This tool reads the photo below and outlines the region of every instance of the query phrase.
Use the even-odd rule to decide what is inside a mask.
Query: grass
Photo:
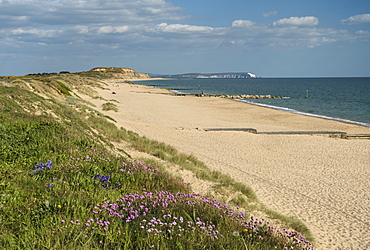
[[[108,103],[104,103],[102,106],[102,110],[106,111],[110,111],[111,110],[117,112],[118,112],[118,108],[116,104],[109,102]]]
[[[209,171],[205,165],[194,157],[186,155],[167,145],[138,135],[130,131],[119,129],[106,117],[92,109],[86,102],[81,101],[70,91],[67,99],[41,97],[37,94],[18,87],[0,87],[0,248],[5,249],[204,249],[284,249],[292,247],[296,249],[312,249],[311,243],[296,230],[279,229],[272,226],[264,219],[255,219],[213,198],[193,193],[188,185],[181,180],[170,175],[161,166],[143,161],[136,161],[127,157],[125,153],[117,154],[110,142],[117,141],[126,141],[136,149],[153,155],[163,160],[193,171],[201,178],[212,181],[218,185],[240,193],[233,201],[239,205],[257,201],[253,191],[219,172]],[[70,90],[74,89],[70,85],[63,83]],[[299,223],[291,228],[303,226]],[[36,84],[34,88],[41,90]]]

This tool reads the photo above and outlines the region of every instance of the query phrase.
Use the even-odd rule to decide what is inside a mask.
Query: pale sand
[[[210,169],[217,170],[230,175],[238,181],[252,187],[261,201],[270,208],[285,215],[292,215],[302,220],[311,230],[315,238],[318,249],[370,249],[370,203],[369,183],[370,177],[370,140],[362,139],[350,140],[308,135],[269,135],[230,131],[205,132],[203,128],[254,128],[260,132],[279,131],[342,131],[351,134],[370,134],[370,128],[279,111],[220,98],[181,97],[162,94],[168,91],[147,87],[108,81],[110,90],[98,90],[100,95],[107,99],[114,99],[118,101],[119,112],[105,112],[117,121],[116,125],[135,132],[143,136],[166,143],[185,153],[193,155],[207,164]],[[89,99],[100,108],[105,101]]]

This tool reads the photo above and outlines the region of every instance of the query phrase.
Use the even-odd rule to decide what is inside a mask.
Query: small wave
[[[309,113],[304,112],[289,108],[271,105],[259,103],[254,102],[243,99],[235,99],[235,100],[254,105],[265,107],[278,110],[294,113],[308,116],[326,119],[336,121],[342,122],[359,125],[367,127],[370,127],[370,125],[369,123],[354,121],[346,119],[341,118],[331,117],[328,116],[315,114]]]
[[[181,95],[185,94],[186,95],[191,93],[182,92],[178,90],[171,90],[169,91],[177,94],[183,94]]]
[[[178,90],[172,89],[166,89],[169,90],[171,92],[178,94],[186,94],[184,95],[189,94],[191,93],[182,92]],[[148,86],[153,88],[160,89],[164,89],[162,88],[161,88],[156,85],[150,85]]]

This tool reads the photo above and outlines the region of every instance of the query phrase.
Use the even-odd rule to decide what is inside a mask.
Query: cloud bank
[[[319,27],[319,20],[316,16],[288,17],[269,23],[260,23],[249,20],[233,20],[229,26],[219,27],[212,27],[204,25],[191,25],[186,23],[189,18],[182,9],[164,0],[82,0],[78,1],[66,0],[62,1],[50,0],[0,0],[0,47],[7,53],[0,54],[0,59],[5,58],[29,55],[43,57],[55,55],[65,57],[72,55],[88,56],[97,55],[117,55],[134,56],[140,51],[181,51],[178,53],[194,53],[207,50],[230,49],[256,50],[260,49],[279,50],[287,48],[311,48],[337,42],[352,41],[369,37],[369,33],[364,30],[352,33],[346,30]],[[349,17],[341,22],[348,24],[356,24],[370,21],[370,14],[365,14]],[[275,16],[277,11],[262,14],[266,17]]]
[[[32,44],[45,45],[65,44],[67,46],[74,46],[86,44],[107,45],[114,45],[118,48],[138,47],[142,49],[149,48],[166,48],[171,42],[171,47],[176,47],[176,43],[181,45],[209,47],[227,46],[227,44],[246,46],[258,46],[313,47],[343,39],[349,36],[346,32],[332,29],[321,29],[316,27],[319,23],[318,17],[311,16],[283,18],[270,24],[259,24],[250,20],[234,20],[229,27],[212,27],[183,24],[187,17],[182,14],[182,10],[170,3],[163,0],[128,0],[124,1],[114,0],[71,1],[13,0],[1,0],[0,5],[0,35],[6,39],[1,42],[2,45]],[[350,23],[363,22],[367,21],[370,15],[359,15],[347,19],[343,22]],[[276,11],[263,14],[267,16],[274,16]],[[197,42],[192,44],[196,38]]]

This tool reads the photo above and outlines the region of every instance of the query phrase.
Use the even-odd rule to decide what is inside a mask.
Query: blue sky
[[[262,77],[271,77],[370,76],[370,4],[368,0],[229,0],[61,0],[0,0],[0,75],[22,75],[30,73],[55,72],[67,70],[72,72],[89,70],[94,67],[103,66],[130,67],[139,72],[169,74],[195,72],[207,73],[222,72],[250,72]]]

